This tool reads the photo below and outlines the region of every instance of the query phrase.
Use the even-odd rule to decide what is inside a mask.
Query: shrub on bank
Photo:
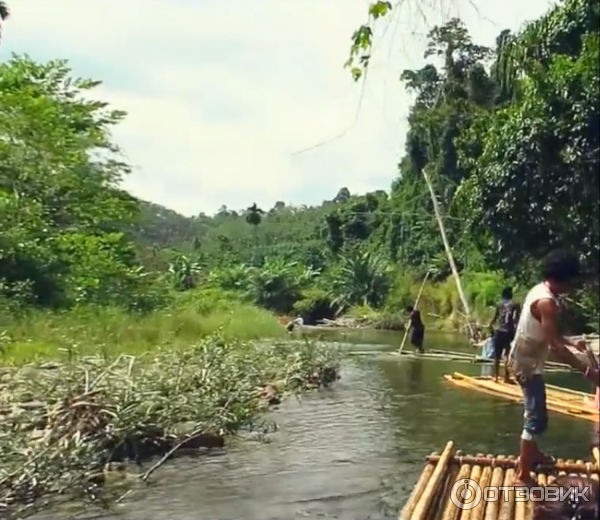
[[[212,335],[183,349],[174,349],[168,344],[140,356],[122,355],[112,360],[102,356],[76,357],[63,364],[3,369],[0,381],[0,409],[4,416],[0,424],[0,517],[5,518],[24,518],[44,507],[48,498],[64,493],[71,499],[113,501],[115,489],[104,487],[103,468],[110,462],[128,459],[140,461],[152,455],[169,453],[185,447],[222,446],[226,438],[241,430],[256,428],[268,404],[284,393],[330,384],[338,375],[338,350],[332,345],[226,341],[221,335]]]

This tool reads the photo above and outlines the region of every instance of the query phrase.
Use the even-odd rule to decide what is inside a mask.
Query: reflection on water
[[[479,376],[483,367],[467,363],[373,355],[350,361],[343,371],[343,378],[334,388],[305,396],[302,401],[291,399],[272,415],[281,427],[269,443],[243,442],[216,456],[177,461],[158,471],[154,484],[120,507],[118,517],[130,519],[165,519],[216,518],[224,520],[322,517],[364,519],[395,518],[421,471],[424,457],[433,451],[440,451],[448,440],[453,440],[459,449],[473,453],[516,453],[523,412],[518,404],[445,385],[442,375],[457,371]],[[590,423],[553,414],[543,447],[561,458],[588,458],[593,427]],[[470,349],[450,337],[428,335],[429,348]],[[587,384],[570,374],[549,374],[549,382],[587,388]],[[379,350],[398,348],[398,335],[378,335]],[[363,332],[360,342],[367,342]]]

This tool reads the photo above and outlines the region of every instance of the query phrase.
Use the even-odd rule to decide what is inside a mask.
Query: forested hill
[[[390,179],[391,191],[352,196],[343,188],[332,201],[315,208],[289,208],[280,202],[273,208],[256,208],[236,213],[223,208],[215,218],[197,217],[184,235],[187,241],[196,241],[196,250],[214,258],[222,254],[244,261],[266,256],[290,257],[320,265],[324,251],[336,255],[345,248],[363,246],[387,256],[392,262],[415,266],[434,265],[444,271],[444,252],[423,170],[429,175],[445,216],[445,225],[459,264],[476,270],[507,269],[513,272],[531,272],[532,262],[550,249],[558,246],[576,248],[592,269],[598,270],[599,258],[598,96],[597,69],[591,66],[598,54],[598,2],[569,0],[515,35],[505,30],[498,34],[495,48],[487,48],[472,40],[461,20],[455,19],[431,31],[426,59],[436,58],[439,65],[429,63],[419,70],[404,70],[401,75],[404,87],[414,94],[415,101],[410,111],[405,156],[401,159],[397,179]]]
[[[388,192],[352,194],[342,187],[319,207],[291,207],[279,202],[272,208],[247,207],[233,211],[223,207],[216,215],[187,218],[154,204],[137,203],[117,189],[130,167],[119,158],[93,155],[91,150],[115,151],[110,131],[126,114],[89,100],[95,81],[73,81],[66,62],[36,63],[24,56],[0,65],[0,291],[11,302],[63,306],[84,302],[123,305],[137,309],[152,309],[166,293],[164,283],[181,291],[205,286],[236,292],[275,312],[321,314],[327,309],[342,313],[358,306],[395,313],[411,300],[425,271],[433,269],[435,283],[442,285],[449,271],[427,181],[440,204],[447,233],[471,300],[483,308],[493,303],[504,283],[531,284],[539,259],[553,247],[576,249],[592,275],[582,305],[597,323],[600,232],[600,160],[599,1],[566,0],[516,34],[500,31],[493,49],[475,43],[459,18],[431,30],[423,68],[401,72],[401,87],[413,94],[405,151]],[[357,29],[350,62],[351,75],[359,78],[368,62],[370,25]],[[456,296],[449,285],[431,299],[430,314],[445,315],[457,309]],[[371,24],[387,14],[392,5],[377,0],[371,8]]]

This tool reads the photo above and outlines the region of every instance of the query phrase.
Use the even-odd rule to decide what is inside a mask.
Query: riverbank
[[[285,343],[275,339],[286,332],[273,315],[249,306],[203,314],[196,309],[176,309],[143,317],[127,315],[114,310],[83,309],[66,314],[29,314],[29,329],[25,317],[15,321],[2,334],[4,366],[0,370],[0,517],[5,518],[24,518],[60,499],[111,504],[128,489],[147,479],[154,470],[145,466],[140,474],[127,475],[122,468],[117,486],[105,486],[106,468],[122,461],[141,462],[151,457],[171,457],[182,450],[223,447],[228,439],[243,431],[265,429],[264,413],[290,393],[329,385],[339,377],[339,351],[332,345]],[[257,341],[261,333],[274,339]]]
[[[324,320],[316,325],[317,327],[330,328],[357,329],[368,329],[397,331],[401,332],[405,330],[405,326],[408,319],[407,313],[399,310],[396,314],[389,311],[378,311],[368,308],[362,307],[358,307],[350,310],[348,314],[343,315],[333,320]],[[465,325],[464,316],[456,311],[445,317],[422,310],[422,317],[427,329],[444,332],[463,332]],[[491,319],[491,313],[480,312],[476,314],[476,322],[485,322]]]

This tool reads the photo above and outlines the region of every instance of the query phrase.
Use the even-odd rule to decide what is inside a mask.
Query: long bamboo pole
[[[429,464],[426,466],[413,490],[400,515],[399,520],[410,520],[417,505],[425,489],[433,474],[439,459],[435,463]]]
[[[448,465],[461,465],[468,464],[473,466],[478,465],[484,467],[488,466],[494,468],[498,467],[506,469],[512,468],[516,469],[518,465],[518,461],[509,459],[502,457],[478,456],[464,455],[466,456],[453,455],[448,461]],[[544,471],[560,471],[589,474],[598,470],[598,465],[591,462],[580,462],[568,461],[560,463],[558,462],[551,464],[536,464],[535,468],[537,472]],[[441,456],[436,454],[426,457],[427,464],[435,464],[440,461]]]
[[[428,270],[423,280],[416,299],[413,307],[415,311],[418,306],[425,285],[431,273],[431,270]],[[410,327],[406,327],[402,342],[399,351],[399,355],[402,354],[408,335]]]
[[[437,221],[448,260],[457,288],[458,293],[464,308],[466,317],[468,331],[472,339],[476,338],[475,330],[472,323],[472,317],[470,307],[466,298],[454,259],[451,247],[448,240],[441,214],[438,201],[426,167],[422,171],[424,179],[429,190],[433,206],[436,220]]]
[[[448,461],[454,454],[454,443],[449,441],[441,455],[433,472],[409,520],[425,520],[428,510],[434,499],[434,497],[440,486],[448,468]]]

